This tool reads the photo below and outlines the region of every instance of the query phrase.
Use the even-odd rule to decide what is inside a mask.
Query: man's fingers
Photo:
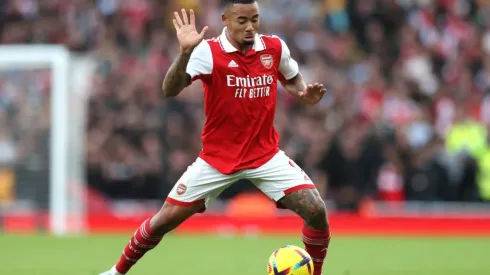
[[[187,13],[185,9],[183,9],[181,10],[183,19],[184,25],[188,25],[189,23],[188,17]]]
[[[177,22],[176,19],[173,19],[172,21],[174,26],[177,31],[181,28],[180,27]]]
[[[318,92],[323,90],[324,89],[324,85],[319,83],[315,83],[313,84],[309,84],[308,86],[308,90],[312,91],[313,92]]]
[[[208,26],[205,26],[202,30],[200,34],[199,34],[201,38],[203,38],[205,34],[208,29]]]
[[[193,9],[190,9],[190,25],[195,26],[195,14]]]
[[[174,12],[175,19],[179,27],[182,27],[183,25],[183,23],[181,19],[179,14],[177,13],[179,12]]]

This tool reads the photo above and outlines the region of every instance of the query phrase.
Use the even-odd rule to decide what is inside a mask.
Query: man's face
[[[227,8],[222,16],[223,23],[227,26],[228,32],[231,38],[236,42],[241,45],[254,45],[254,39],[259,27],[259,8],[257,2],[250,4],[235,4]]]

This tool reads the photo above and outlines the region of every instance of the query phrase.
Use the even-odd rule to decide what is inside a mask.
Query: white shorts
[[[303,189],[312,189],[316,188],[312,181],[301,168],[281,151],[265,164],[255,169],[246,169],[231,175],[224,175],[199,158],[191,165],[178,181],[168,195],[167,201],[173,204],[183,206],[190,206],[203,203],[207,206],[211,202],[215,199],[228,187],[239,180],[244,179],[250,180],[253,184],[270,198],[276,202],[286,195],[295,191]]]

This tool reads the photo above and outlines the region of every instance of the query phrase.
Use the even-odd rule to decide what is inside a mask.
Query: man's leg
[[[284,154],[284,152],[279,152],[276,156],[263,166],[249,171],[247,175],[258,188],[272,199],[276,201],[279,207],[290,209],[299,215],[304,221],[302,232],[302,237],[305,249],[313,259],[314,263],[314,275],[321,275],[323,263],[326,257],[328,247],[330,240],[330,232],[325,205],[315,186],[301,168]]]
[[[200,203],[189,207],[176,205],[166,202],[165,203],[159,212],[152,217],[145,220],[135,232],[128,243],[125,247],[119,260],[111,271],[102,274],[112,275],[127,274],[130,268],[134,265],[143,257],[145,253],[157,246],[165,234],[171,231],[187,219],[204,208],[204,203]]]
[[[284,207],[291,210],[300,216],[304,221],[302,232],[302,237],[305,249],[311,256],[314,262],[314,275],[320,275],[322,270],[323,264],[326,257],[331,235],[328,222],[326,208],[324,203],[320,195],[316,189],[302,189],[285,195],[279,202]]]
[[[119,260],[111,270],[100,275],[118,275],[125,274],[143,257],[145,253],[157,246],[162,239],[164,235],[177,227],[187,219],[196,213],[204,211],[206,205],[210,200],[215,198],[226,188],[238,179],[240,175],[225,175],[221,174],[199,158],[182,176],[172,190],[163,206],[157,214],[143,222],[139,228],[134,233],[129,242],[125,247]]]

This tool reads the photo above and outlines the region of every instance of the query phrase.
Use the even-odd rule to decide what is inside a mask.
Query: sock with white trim
[[[314,265],[314,275],[322,275],[322,267],[327,254],[327,251],[330,241],[331,234],[330,233],[329,228],[323,231],[316,230],[303,225],[302,236],[303,242],[305,246],[305,250],[309,253],[312,258]]]
[[[159,235],[151,231],[150,226],[150,222],[151,218],[148,218],[135,232],[129,242],[125,247],[121,256],[120,259],[115,266],[115,268],[118,272],[122,274],[126,274],[134,264],[136,264],[138,260],[142,258],[145,253],[157,246],[163,237],[163,235]]]

